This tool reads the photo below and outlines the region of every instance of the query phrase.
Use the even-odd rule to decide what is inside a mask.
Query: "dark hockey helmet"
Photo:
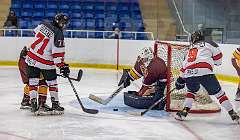
[[[66,15],[62,13],[57,13],[59,14],[56,14],[53,20],[54,25],[58,26],[59,28],[64,29],[69,22],[69,17]]]
[[[199,31],[196,31],[192,33],[190,38],[190,42],[193,44],[197,42],[202,41],[204,40],[204,36],[202,31],[198,30]]]

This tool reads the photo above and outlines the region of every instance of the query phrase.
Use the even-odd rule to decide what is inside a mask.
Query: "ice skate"
[[[175,116],[175,119],[181,121],[185,120],[185,119],[188,114],[189,108],[186,108],[186,107],[182,110],[177,112]]]
[[[240,89],[238,87],[238,89],[235,96],[235,101],[240,101]]]
[[[38,110],[37,100],[38,99],[35,98],[31,99],[31,112],[35,112],[34,113]]]
[[[31,109],[30,98],[30,97],[31,96],[27,95],[24,94],[21,104],[20,109]]]
[[[47,115],[52,115],[52,112],[54,110],[45,103],[44,104],[40,104],[39,108],[38,109],[35,114],[38,115],[42,116]]]
[[[52,114],[55,115],[59,115],[64,114],[64,108],[60,106],[59,101],[55,101],[54,98],[51,98],[52,102],[52,111],[53,109]]]
[[[239,115],[233,110],[232,110],[228,112],[232,120],[238,124],[240,124],[239,119]]]

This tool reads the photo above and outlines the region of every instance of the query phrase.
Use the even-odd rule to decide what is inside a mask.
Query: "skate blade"
[[[237,101],[240,101],[240,98],[236,98],[233,100]]]
[[[181,116],[183,117],[181,117],[177,115],[174,117],[174,118],[179,121],[184,121],[185,119],[185,117]]]
[[[53,110],[52,113],[52,115],[60,115],[64,114],[64,111],[59,111]]]
[[[31,109],[31,107],[29,106],[20,106],[20,109],[27,110]]]
[[[232,120],[239,125],[240,125],[240,120],[238,119],[234,119],[236,120]]]
[[[52,111],[44,112],[46,111],[38,111],[34,113],[36,114],[34,115],[39,116],[43,116],[52,115]]]

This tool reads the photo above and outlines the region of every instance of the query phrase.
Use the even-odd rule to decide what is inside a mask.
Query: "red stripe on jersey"
[[[56,64],[57,67],[60,67],[64,66],[64,62]]]
[[[219,102],[220,104],[229,99],[228,98],[227,96],[222,96],[219,100]]]
[[[192,93],[187,93],[186,96],[186,98],[190,98],[195,99],[195,95]]]
[[[54,65],[54,62],[52,61],[46,60],[41,58],[34,54],[30,51],[28,51],[27,55],[31,58],[41,63],[48,65]]]
[[[199,62],[201,63],[193,64],[192,65],[185,67],[187,68],[182,68],[182,70],[180,71],[184,72],[187,70],[185,69],[189,69],[200,68],[207,68],[211,70],[212,72],[213,70],[213,69],[211,65],[205,62]]]
[[[217,60],[221,59],[223,55],[221,54],[223,53],[220,53],[212,57],[214,59],[212,60]]]
[[[53,58],[60,57],[64,57],[65,53],[64,52],[62,53],[56,53],[52,54]]]

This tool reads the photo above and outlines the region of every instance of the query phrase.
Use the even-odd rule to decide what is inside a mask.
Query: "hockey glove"
[[[183,89],[185,86],[185,79],[181,78],[183,77],[178,77],[178,78],[175,83],[175,86],[177,90]]]
[[[68,77],[70,72],[69,65],[68,64],[64,64],[64,65],[60,67],[60,72],[63,76]]]
[[[28,51],[26,46],[25,45],[21,51],[20,56],[20,58],[25,58],[27,54],[27,50]]]
[[[119,86],[123,84],[125,89],[127,87],[129,86],[131,82],[129,81],[131,80],[128,73],[129,69],[123,69],[123,74],[118,84],[118,86]]]

